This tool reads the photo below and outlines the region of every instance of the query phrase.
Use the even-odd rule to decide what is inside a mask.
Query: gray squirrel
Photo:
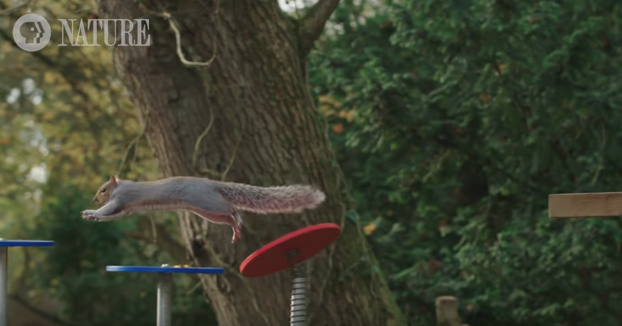
[[[118,219],[130,212],[145,211],[189,211],[213,223],[230,225],[233,230],[232,244],[241,239],[242,218],[238,210],[248,211],[261,214],[300,213],[306,209],[312,209],[318,207],[325,199],[325,194],[321,191],[307,185],[297,185],[266,187],[261,187],[238,183],[214,181],[205,178],[189,177],[172,177],[154,181],[138,182],[120,179],[116,176],[111,176],[109,180],[102,185],[92,200],[103,206],[96,210],[85,210],[80,213],[83,219],[93,221],[108,221]]]

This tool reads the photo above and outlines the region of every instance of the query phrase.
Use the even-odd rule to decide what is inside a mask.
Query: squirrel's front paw
[[[83,219],[91,221],[98,221],[99,219],[97,215],[96,216],[96,211],[92,210],[86,210],[80,213]]]

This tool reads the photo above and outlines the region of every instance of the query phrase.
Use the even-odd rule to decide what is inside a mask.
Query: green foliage
[[[331,137],[340,163],[352,185],[352,194],[361,220],[396,297],[412,324],[433,325],[435,296],[458,295],[465,321],[472,325],[616,325],[622,321],[618,308],[622,303],[620,218],[552,221],[547,216],[547,193],[619,190],[622,152],[619,127],[622,123],[622,90],[621,77],[622,4],[612,0],[540,1],[483,0],[354,2],[343,1],[317,51],[311,56],[310,79],[321,109],[331,125]],[[93,192],[108,175],[116,173],[128,146],[143,129],[112,70],[110,52],[107,48],[49,47],[33,56],[13,47],[7,35],[0,35],[0,98],[8,100],[0,104],[0,223],[3,237],[53,239],[56,247],[27,251],[21,274],[10,272],[15,285],[26,279],[27,292],[57,298],[64,307],[59,317],[68,324],[97,325],[145,325],[155,323],[155,279],[153,275],[105,273],[104,265],[156,265],[171,259],[154,244],[129,237],[137,228],[132,218],[112,223],[90,223],[79,219],[79,212],[89,206]],[[196,278],[176,277],[174,320],[182,325],[215,323],[200,291],[194,291]],[[145,141],[139,141],[134,149],[127,151],[127,164],[122,171],[127,179],[157,175]],[[81,8],[63,0],[42,3],[51,17],[80,18]],[[9,31],[20,10],[3,15],[0,31]],[[46,171],[53,179],[36,180],[32,175],[37,169]]]
[[[15,20],[30,8],[46,17],[54,30],[52,35],[60,35],[60,24],[51,24],[59,18],[74,19],[90,18],[93,9],[87,5],[64,0],[42,1],[26,6],[11,7],[10,1],[0,1],[0,61],[0,141],[0,230],[4,239],[49,239],[57,241],[53,248],[11,250],[10,292],[22,299],[30,309],[44,309],[44,299],[62,307],[62,312],[50,311],[51,319],[57,318],[68,325],[154,325],[155,319],[157,277],[153,274],[105,273],[105,265],[159,265],[163,263],[176,264],[170,256],[153,241],[153,234],[138,225],[136,215],[111,223],[90,223],[80,218],[80,211],[93,206],[91,200],[97,188],[113,173],[129,179],[148,179],[159,176],[145,137],[140,137],[143,127],[134,113],[131,101],[126,95],[124,86],[118,79],[112,65],[111,47],[63,47],[49,46],[36,53],[25,52],[13,45],[10,33]],[[214,316],[197,285],[196,276],[175,276],[173,319],[182,325],[215,324]],[[165,226],[175,235],[175,227]],[[157,219],[159,224],[165,224],[166,220]]]
[[[63,186],[48,190],[55,193],[54,199],[42,209],[38,226],[31,234],[32,238],[51,239],[57,243],[49,251],[41,265],[45,271],[36,278],[41,288],[45,288],[51,295],[60,297],[65,305],[60,317],[74,324],[87,325],[107,325],[111,324],[146,325],[154,323],[154,316],[150,312],[155,301],[154,281],[147,276],[129,273],[112,274],[105,271],[105,265],[122,265],[126,263],[137,263],[127,258],[140,256],[140,247],[125,237],[123,229],[128,227],[128,221],[121,221],[117,223],[90,223],[79,218],[80,211],[89,206],[90,198],[73,186]]]
[[[366,228],[399,303],[414,325],[434,323],[433,299],[439,295],[458,295],[466,322],[475,325],[619,325],[622,317],[616,310],[622,302],[620,278],[621,219],[549,220],[547,214],[547,194],[559,192],[619,191],[620,173],[622,106],[621,59],[622,3],[606,0],[552,1],[404,1],[364,8],[347,1],[334,16],[335,33],[327,37],[312,58],[311,83],[320,100],[319,105],[333,127],[331,133],[339,161],[352,184],[353,194],[361,220],[372,225]]]
[[[37,239],[50,239],[56,242],[55,246],[46,250],[45,258],[40,261],[36,269],[43,270],[32,278],[37,288],[42,288],[49,296],[60,298],[64,305],[59,317],[73,325],[153,325],[155,321],[156,293],[157,279],[156,275],[145,273],[109,273],[104,270],[106,265],[151,265],[160,261],[170,261],[169,257],[155,246],[145,246],[127,236],[127,231],[134,229],[131,219],[117,221],[113,223],[90,223],[80,218],[80,211],[89,206],[91,195],[86,195],[77,188],[70,186],[50,187],[49,191],[55,194],[44,206],[34,229],[28,232],[29,237]],[[198,279],[182,276],[175,277],[174,312],[175,322],[181,325],[188,325],[200,322],[215,322],[210,311],[206,311],[202,293],[198,291],[188,294],[183,293],[196,284]]]
[[[60,298],[63,303],[63,308],[59,317],[73,325],[154,325],[155,319],[157,276],[149,273],[110,273],[105,271],[106,265],[154,265],[154,262],[170,261],[169,257],[155,246],[145,246],[128,236],[127,232],[135,228],[132,219],[120,220],[113,223],[93,223],[80,219],[80,211],[89,206],[91,196],[70,185],[48,187],[48,191],[54,193],[44,205],[35,228],[28,233],[31,238],[55,240],[55,246],[46,250],[45,258],[40,262],[37,270],[42,270],[33,279],[37,288],[45,289],[47,295]],[[191,325],[200,322],[215,322],[212,312],[205,309],[205,303],[201,291],[185,294],[199,280],[183,275],[178,275],[174,278],[176,291],[173,297],[175,305],[173,310],[176,323]]]

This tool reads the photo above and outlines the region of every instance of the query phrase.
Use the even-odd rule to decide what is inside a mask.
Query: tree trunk
[[[100,14],[107,18],[150,18],[151,47],[116,47],[114,58],[117,71],[128,89],[146,129],[149,142],[165,176],[193,175],[215,178],[216,173],[226,174],[226,180],[264,186],[300,183],[315,185],[326,193],[327,201],[318,209],[299,215],[255,215],[243,212],[244,223],[241,242],[231,245],[232,230],[227,226],[210,224],[196,216],[181,214],[180,221],[184,240],[191,257],[198,266],[226,267],[225,276],[201,276],[202,284],[221,325],[286,325],[289,318],[289,304],[292,275],[286,271],[260,278],[245,278],[238,271],[239,265],[249,254],[284,234],[312,224],[334,222],[342,226],[342,234],[336,243],[308,262],[308,325],[402,325],[403,321],[381,273],[370,270],[376,262],[356,224],[345,217],[349,208],[343,199],[344,182],[336,165],[322,118],[316,110],[307,86],[305,57],[309,47],[332,9],[326,5],[333,0],[320,0],[326,6],[310,12],[320,16],[307,20],[308,26],[289,18],[281,12],[276,0],[226,1],[221,3],[194,1],[169,2],[166,7],[180,32],[182,47],[188,60],[205,62],[216,56],[208,67],[185,67],[176,52],[175,34],[165,18],[152,15],[165,11],[153,1],[138,2],[123,0],[100,0]],[[197,165],[193,166],[196,141],[207,131],[197,149]]]

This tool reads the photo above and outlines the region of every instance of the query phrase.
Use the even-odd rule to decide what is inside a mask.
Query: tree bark
[[[314,185],[326,192],[327,200],[320,208],[300,215],[273,215],[265,216],[243,213],[244,223],[241,242],[231,245],[231,229],[226,226],[211,224],[193,215],[180,214],[182,234],[192,260],[199,266],[214,266],[227,268],[224,276],[201,276],[202,285],[221,325],[286,325],[289,318],[289,304],[292,275],[287,271],[260,278],[245,278],[238,271],[240,263],[250,254],[269,242],[287,233],[312,224],[334,222],[342,226],[342,234],[336,243],[308,262],[308,325],[400,325],[404,323],[381,273],[375,267],[376,261],[355,223],[345,218],[349,207],[342,195],[345,185],[332,153],[323,119],[316,110],[308,89],[305,60],[308,37],[309,26],[301,28],[298,23],[281,12],[276,0],[206,2],[196,1],[167,2],[166,8],[159,7],[152,1],[99,0],[100,14],[107,18],[150,18],[149,31],[153,45],[148,47],[115,47],[114,59],[116,68],[135,104],[138,114],[146,125],[146,134],[164,176],[196,175],[206,177],[226,173],[226,180],[264,186],[300,183]],[[184,66],[176,52],[175,35],[165,18],[153,14],[165,11],[172,16],[181,36],[183,52],[188,60],[206,62],[215,56],[210,66]],[[193,166],[196,142],[206,130],[212,118],[213,122],[197,148],[197,167]],[[328,18],[326,7],[313,11]],[[320,0],[327,6],[332,1]],[[209,170],[217,173],[198,173]]]

